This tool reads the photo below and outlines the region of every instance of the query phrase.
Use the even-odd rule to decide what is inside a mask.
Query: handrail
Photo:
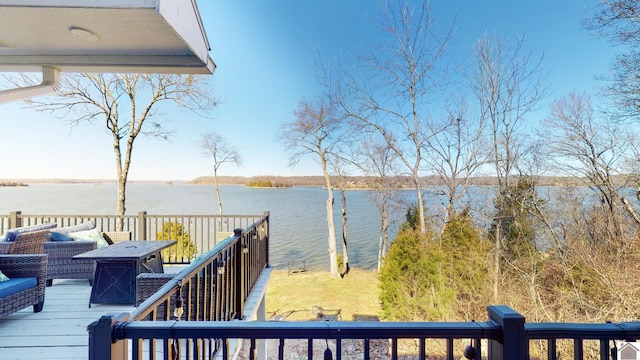
[[[446,359],[458,359],[460,354],[454,356],[454,342],[467,342],[464,353],[476,359],[530,359],[529,343],[534,340],[542,339],[547,341],[547,359],[556,360],[560,358],[556,344],[557,339],[573,341],[573,347],[562,354],[562,358],[584,359],[594,357],[586,355],[583,340],[597,340],[599,359],[606,360],[614,357],[609,342],[615,340],[634,341],[640,338],[640,322],[603,323],[599,324],[545,323],[524,323],[524,319],[520,314],[505,306],[488,306],[489,320],[482,322],[347,322],[331,321],[295,322],[261,321],[248,322],[232,321],[212,321],[208,322],[188,321],[120,321],[106,318],[102,320],[108,329],[111,323],[121,324],[111,334],[115,342],[127,339],[133,340],[132,359],[137,359],[142,350],[150,348],[149,341],[171,342],[174,347],[163,349],[160,353],[170,357],[177,353],[182,354],[180,358],[195,359],[204,352],[220,354],[222,359],[231,359],[233,354],[231,340],[248,339],[250,343],[250,356],[255,352],[256,342],[265,339],[275,339],[278,343],[278,359],[283,359],[285,342],[289,340],[307,339],[308,358],[312,358],[314,351],[314,340],[322,340],[324,350],[324,340],[330,340],[337,360],[341,359],[342,343],[348,339],[362,340],[364,360],[370,359],[371,339],[390,339],[390,359],[399,359],[399,341],[403,339],[415,339],[419,342],[417,358],[427,360],[427,339],[444,340],[446,344]],[[462,352],[458,345],[456,351]]]
[[[226,321],[243,317],[244,302],[249,295],[262,270],[268,266],[268,243],[269,239],[268,224],[269,216],[267,212],[261,219],[245,229],[235,229],[234,234],[216,245],[213,249],[196,259],[187,267],[172,277],[153,294],[139,305],[131,314],[131,320],[155,320],[159,318],[169,321],[179,301],[186,310],[184,320],[221,320]]]
[[[179,289],[188,285],[190,281],[201,277],[206,273],[211,273],[214,271],[205,271],[211,268],[216,269],[229,266],[221,261],[223,254],[239,241],[240,236],[234,233],[234,236],[226,239],[214,247],[210,252],[209,256],[203,258],[195,261],[192,265],[182,270],[164,285],[154,294],[142,303],[135,309],[131,313],[131,320],[140,320],[144,319],[157,309],[157,307],[167,303],[171,296],[176,295]]]

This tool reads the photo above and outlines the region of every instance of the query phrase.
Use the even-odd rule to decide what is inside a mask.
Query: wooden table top
[[[132,259],[136,260],[156,253],[163,249],[178,243],[174,240],[169,240],[167,241],[127,241],[116,243],[112,245],[100,248],[87,252],[73,256],[74,260],[78,259],[87,260],[123,260]]]

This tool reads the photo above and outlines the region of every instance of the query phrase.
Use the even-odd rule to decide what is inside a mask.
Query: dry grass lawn
[[[322,319],[326,319],[346,321],[363,320],[376,320],[380,311],[380,307],[378,299],[377,272],[354,269],[343,278],[332,279],[328,272],[313,271],[291,274],[286,270],[273,270],[267,289],[267,318],[289,321],[300,321]]]

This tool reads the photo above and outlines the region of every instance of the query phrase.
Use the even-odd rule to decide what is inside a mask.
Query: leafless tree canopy
[[[593,15],[585,21],[585,26],[599,35],[610,40],[614,44],[622,45],[624,50],[612,60],[611,69],[611,81],[607,87],[605,95],[611,98],[619,108],[613,111],[622,119],[632,119],[637,121],[640,114],[640,50],[640,4],[634,0],[601,0],[601,4],[595,8]]]
[[[370,54],[361,56],[360,62],[366,74],[363,78],[350,78],[341,89],[341,106],[351,119],[353,126],[363,132],[369,132],[381,137],[404,165],[408,174],[412,177],[416,191],[420,219],[420,228],[423,233],[427,230],[424,221],[424,202],[420,177],[424,165],[426,145],[430,137],[441,130],[442,126],[431,117],[434,103],[447,83],[445,56],[451,33],[437,34],[433,28],[433,16],[428,2],[423,2],[415,8],[411,2],[400,1],[383,3],[378,25],[384,36],[384,42],[377,47],[373,48]]]
[[[85,122],[102,124],[113,139],[112,146],[115,155],[118,184],[117,214],[125,214],[126,187],[135,140],[139,135],[156,137],[165,140],[169,139],[174,130],[167,126],[168,119],[161,113],[161,106],[171,103],[192,111],[203,116],[210,116],[209,112],[219,102],[207,85],[204,77],[194,76],[153,74],[66,74],[61,78],[61,83],[54,96],[33,99],[29,103],[31,107],[37,110],[57,113],[68,124],[75,125]]]
[[[291,165],[295,165],[304,156],[311,155],[320,164],[325,180],[328,195],[326,202],[328,233],[328,246],[331,276],[337,278],[339,274],[336,249],[336,234],[333,213],[334,198],[333,193],[334,186],[331,179],[330,165],[340,151],[340,144],[346,140],[347,129],[345,125],[344,117],[337,109],[336,103],[332,102],[332,98],[321,97],[313,101],[302,99],[295,110],[293,120],[282,124],[280,131],[280,137],[291,155],[290,160]]]

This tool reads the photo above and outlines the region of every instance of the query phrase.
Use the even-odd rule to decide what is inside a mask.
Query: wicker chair
[[[93,280],[96,264],[95,260],[72,260],[72,256],[82,253],[93,250],[97,248],[97,242],[93,241],[49,241],[50,230],[43,230],[18,234],[13,242],[0,242],[0,254],[48,254],[48,263],[46,277],[46,285],[51,286],[54,279],[87,279],[91,285]]]
[[[103,237],[109,245],[114,245],[112,244],[117,243],[125,241],[130,241],[132,237],[132,233],[127,231],[116,231],[112,232],[102,232]]]
[[[50,230],[42,230],[40,231],[28,232],[17,235],[14,241],[10,242],[0,242],[0,254],[44,254],[44,249],[43,245],[48,239]]]
[[[31,254],[29,255],[0,255],[0,267],[5,275],[11,278],[16,278],[33,277],[37,278],[37,286],[23,290],[15,294],[0,298],[0,317],[6,316],[12,313],[23,309],[29,306],[33,306],[34,312],[39,312],[43,309],[45,294],[45,287],[47,267],[47,254]]]
[[[46,284],[50,287],[53,283],[53,279],[87,279],[92,286],[96,266],[96,260],[73,260],[72,256],[97,249],[97,241],[48,241],[44,243],[44,253],[49,255]]]

